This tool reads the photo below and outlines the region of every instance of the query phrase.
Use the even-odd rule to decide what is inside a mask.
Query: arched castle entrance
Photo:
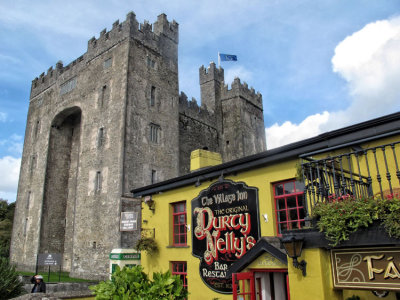
[[[71,267],[71,263],[73,244],[74,220],[77,181],[81,130],[81,117],[82,113],[80,107],[73,107],[65,110],[58,114],[54,119],[51,126],[49,141],[42,212],[39,253],[59,253],[63,254],[63,269],[69,271]]]

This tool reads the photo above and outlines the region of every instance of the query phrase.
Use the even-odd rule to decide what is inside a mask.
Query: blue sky
[[[110,28],[117,19],[123,21],[129,11],[134,11],[139,22],[147,20],[153,23],[160,13],[166,13],[169,20],[176,20],[180,26],[179,59],[180,90],[199,101],[198,69],[202,65],[206,66],[212,61],[217,62],[217,52],[238,55],[238,61],[221,63],[225,73],[225,81],[229,84],[237,76],[263,94],[264,114],[268,149],[319,134],[323,132],[398,111],[400,110],[400,2],[396,0],[358,0],[348,1],[326,0],[271,0],[227,1],[209,0],[195,1],[93,0],[77,1],[41,0],[0,1],[0,169],[2,176],[0,183],[0,198],[15,200],[31,82],[36,77],[60,60],[67,64],[86,52],[87,42],[92,36],[98,37],[101,29]]]

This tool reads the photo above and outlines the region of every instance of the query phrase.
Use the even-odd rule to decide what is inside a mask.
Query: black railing
[[[392,143],[364,149],[360,148],[353,151],[323,158],[314,159],[309,157],[302,158],[301,169],[301,175],[305,184],[304,196],[308,205],[307,216],[311,214],[313,207],[319,202],[330,201],[351,196],[356,199],[367,197],[378,196],[382,198],[388,195],[398,195],[400,190],[400,175],[398,159],[400,156],[400,142],[394,142]]]

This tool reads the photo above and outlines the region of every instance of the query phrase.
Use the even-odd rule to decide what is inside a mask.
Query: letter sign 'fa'
[[[200,275],[205,284],[211,289],[217,292],[227,294],[232,293],[232,282],[231,278],[226,276],[227,271],[232,264],[239,259],[253,247],[259,238],[260,233],[259,226],[258,199],[258,189],[254,187],[248,187],[244,182],[235,182],[228,180],[224,180],[226,181],[213,183],[208,189],[201,191],[197,198],[192,200],[192,219],[193,227],[192,234],[193,256],[200,258],[199,271]]]

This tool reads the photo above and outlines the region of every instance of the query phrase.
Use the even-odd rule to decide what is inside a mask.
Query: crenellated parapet
[[[224,85],[223,89],[222,87],[221,100],[223,100],[235,98],[240,98],[245,99],[250,102],[257,107],[261,109],[262,109],[262,96],[260,92],[256,93],[253,87],[249,88],[247,82],[241,83],[240,79],[236,77],[232,83],[230,88],[229,90],[228,85]]]
[[[86,64],[97,57],[128,38],[132,39],[158,53],[165,59],[173,60],[174,64],[177,65],[177,49],[179,30],[179,25],[176,21],[169,22],[165,14],[159,15],[156,22],[153,25],[146,21],[139,23],[136,19],[136,15],[132,12],[128,13],[124,22],[120,23],[119,20],[115,21],[109,31],[103,28],[98,38],[93,37],[88,41],[87,52],[66,66],[63,66],[62,62],[58,62],[55,68],[51,67],[48,69],[47,74],[43,73],[32,81],[31,98],[43,91],[56,82],[58,77],[63,74],[63,80],[67,80],[75,76],[75,72],[71,71],[86,66]]]
[[[179,113],[183,115],[188,116],[191,118],[209,125],[211,126],[215,123],[214,114],[213,114],[207,110],[205,106],[199,106],[196,99],[194,97],[190,100],[188,100],[188,98],[186,94],[182,92],[181,93],[179,97]]]
[[[202,65],[199,70],[199,75],[200,85],[201,85],[210,81],[214,80],[221,83],[224,81],[224,69],[220,67],[218,69],[216,66],[214,62],[211,62],[209,66],[206,68]]]

